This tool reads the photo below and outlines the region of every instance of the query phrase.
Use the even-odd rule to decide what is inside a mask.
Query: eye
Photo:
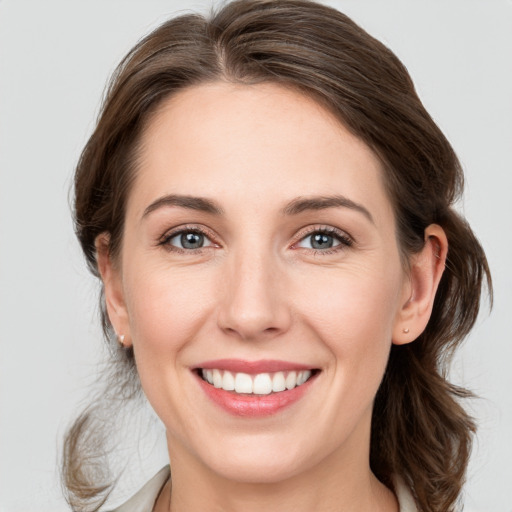
[[[313,248],[311,249],[319,250],[328,249],[340,245],[340,241],[336,239],[333,235],[320,232],[319,232],[309,235],[300,241],[298,245],[300,247]]]
[[[305,236],[304,235],[294,247],[308,249],[316,251],[329,253],[338,250],[340,250],[353,244],[352,239],[344,233],[334,228],[316,228]]]
[[[214,245],[208,236],[196,227],[195,229],[182,229],[171,233],[164,237],[160,244],[167,246],[170,249],[186,251],[191,251],[209,247]]]

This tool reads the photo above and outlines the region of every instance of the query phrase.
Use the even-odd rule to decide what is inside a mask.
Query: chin
[[[282,458],[275,455],[263,458],[259,457],[256,461],[254,457],[250,459],[245,459],[237,458],[231,461],[223,461],[211,468],[216,472],[216,473],[227,480],[237,482],[249,484],[266,484],[279,483],[295,476],[304,470],[304,465],[297,461],[289,460],[282,460]]]
[[[226,444],[218,443],[215,450],[210,449],[201,460],[212,471],[225,479],[242,483],[265,484],[282,482],[307,470],[316,463],[315,451],[310,453],[312,446],[305,450],[307,443],[305,439],[299,440],[292,444],[288,441],[284,443],[279,439],[268,439],[268,436],[253,436],[253,439],[240,439],[236,442]]]

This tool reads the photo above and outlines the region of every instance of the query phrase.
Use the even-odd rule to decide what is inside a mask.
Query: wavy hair
[[[75,229],[91,272],[99,278],[94,243],[100,233],[110,233],[110,254],[118,255],[123,229],[126,202],[137,165],[138,144],[144,127],[161,102],[184,88],[203,83],[222,81],[244,84],[273,83],[293,88],[328,108],[344,125],[371,148],[383,163],[385,185],[397,219],[398,240],[404,261],[423,247],[425,227],[434,222],[446,231],[449,247],[447,262],[427,328],[414,343],[392,347],[386,372],[375,399],[372,421],[370,464],[375,475],[390,488],[396,475],[407,483],[421,512],[448,512],[456,509],[464,481],[475,425],[460,403],[471,393],[447,381],[447,370],[451,356],[477,319],[483,286],[487,284],[492,298],[491,278],[484,251],[465,220],[452,208],[463,190],[463,174],[458,160],[450,144],[424,108],[405,67],[390,50],[337,10],[308,0],[236,0],[211,13],[207,18],[193,13],[170,19],[139,42],[120,63],[110,82],[95,129],[81,155],[75,174]],[[97,511],[116,483],[108,473],[106,441],[111,433],[100,411],[109,410],[112,396],[103,396],[82,413],[67,433],[64,446],[62,472],[68,500],[75,511]],[[112,346],[112,365],[106,389],[131,389],[119,404],[138,394],[133,351],[117,349],[102,297],[102,320],[107,343]]]

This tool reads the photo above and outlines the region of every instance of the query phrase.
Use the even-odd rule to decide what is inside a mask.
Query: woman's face
[[[381,165],[370,149],[312,100],[273,84],[249,86],[215,83],[186,89],[163,104],[143,134],[139,169],[128,201],[121,259],[105,280],[109,313],[116,329],[132,344],[143,389],[167,429],[171,458],[233,480],[259,482],[276,481],[307,471],[323,462],[328,469],[343,461],[367,460],[372,404],[386,365],[393,337],[403,327],[400,313],[411,292],[408,276],[402,269],[396,238],[393,209],[383,187]]]

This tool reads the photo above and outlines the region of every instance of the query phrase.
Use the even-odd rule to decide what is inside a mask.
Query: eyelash
[[[305,249],[313,252],[314,255],[327,256],[347,249],[354,245],[354,240],[345,232],[333,227],[327,226],[313,226],[300,234],[298,239],[292,246],[294,249],[299,243],[315,234],[323,234],[334,237],[340,244],[328,249]]]
[[[314,255],[328,255],[342,251],[354,245],[353,239],[345,232],[333,227],[323,226],[313,226],[306,231],[301,233],[297,239],[290,247],[295,250],[302,248],[296,246],[302,241],[315,234],[323,234],[331,236],[337,240],[339,244],[329,249],[305,249],[308,251],[312,251]],[[169,243],[173,238],[186,233],[198,234],[203,236],[209,240],[213,246],[217,245],[214,241],[215,237],[213,233],[203,228],[196,226],[184,226],[170,232],[161,237],[157,245],[162,247],[171,252],[191,254],[201,254],[204,249],[209,247],[204,247],[193,249],[185,249],[172,245]]]
[[[215,237],[213,233],[203,228],[193,225],[195,226],[184,226],[170,232],[169,232],[162,236],[157,245],[164,247],[168,251],[185,254],[199,254],[208,247],[203,247],[195,249],[184,249],[170,244],[169,242],[174,238],[180,235],[189,233],[201,235],[208,239],[214,246],[215,244],[214,239]]]

